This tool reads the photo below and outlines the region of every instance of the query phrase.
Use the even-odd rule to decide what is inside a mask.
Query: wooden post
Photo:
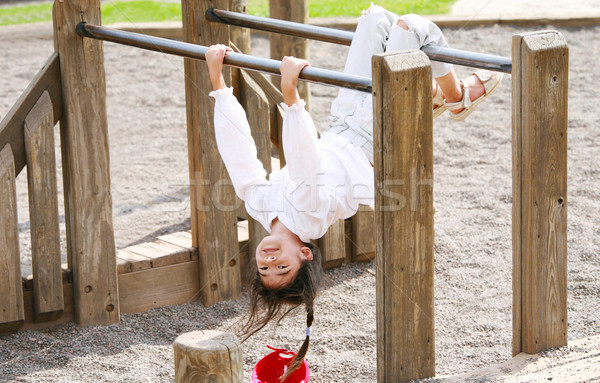
[[[23,325],[25,317],[24,309],[22,279],[21,278],[19,244],[15,181],[16,176],[15,171],[14,159],[10,145],[6,145],[0,151],[0,280],[0,333],[16,331]]]
[[[52,103],[48,91],[44,92],[25,119],[25,126],[24,130],[26,151],[31,235],[31,243],[33,275],[34,316],[36,321],[51,321],[59,318],[64,309],[59,226],[57,188],[54,143],[54,123]]]
[[[243,362],[240,342],[233,334],[217,331],[207,330],[205,331],[196,331],[183,334],[177,337],[173,344],[175,368],[175,383],[200,382],[218,382],[243,383]]]
[[[292,56],[309,60],[309,41],[306,39],[288,36],[272,33],[270,36],[270,53],[272,58],[280,60],[285,56]],[[269,0],[270,17],[273,18],[302,23],[308,23],[308,0]],[[299,81],[298,86],[300,97],[306,101],[307,109],[310,107],[310,87],[307,82]],[[280,82],[279,78],[273,81]]]
[[[535,353],[567,344],[567,163],[568,47],[562,35],[554,30],[513,36],[512,52],[513,62],[512,78],[513,106],[513,269],[513,355],[520,352]]]
[[[188,143],[190,178],[192,242],[199,252],[200,294],[203,303],[208,306],[220,301],[234,299],[241,296],[241,290],[236,219],[237,204],[232,186],[216,145],[213,123],[214,103],[208,95],[212,89],[206,64],[197,60],[184,59],[186,80],[185,84],[188,136]],[[229,10],[229,0],[182,0],[183,28],[184,41],[207,46],[218,43],[230,44],[229,27],[223,24],[206,22],[204,14],[209,7]],[[226,67],[223,72],[227,83],[231,85],[230,70]]]
[[[109,150],[106,108],[106,92],[102,41],[82,38],[75,33],[76,24],[83,21],[100,25],[100,0],[61,0],[54,3],[53,13],[55,46],[59,53],[64,113],[61,122],[61,133],[68,255],[73,278],[74,316],[80,325],[95,325],[115,323],[120,320],[111,191],[110,186]]]
[[[247,72],[241,70],[241,98],[243,107],[247,111],[248,119],[252,132],[251,132],[257,148],[258,158],[269,175],[271,171],[271,157],[270,124],[271,116],[269,103],[264,93],[257,83],[253,80]],[[249,219],[249,262],[253,264],[254,256],[258,244],[268,233],[261,224],[253,219]],[[250,266],[242,272],[244,278],[243,282],[247,282],[248,270],[254,270],[257,268]]]
[[[373,56],[373,67],[375,180],[376,188],[375,204],[377,280],[376,284],[377,306],[377,357],[379,382],[404,382],[414,379],[430,377],[435,374],[433,276],[434,268],[433,246],[434,242],[433,199],[433,163],[431,67],[426,55],[418,50]]]

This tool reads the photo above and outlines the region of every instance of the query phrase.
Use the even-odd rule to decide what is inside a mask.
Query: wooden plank
[[[118,249],[116,252],[116,256],[124,266],[121,271],[125,271],[122,273],[130,272],[134,272],[138,271],[152,268],[152,263],[151,259],[145,256],[129,251],[127,247],[124,249]]]
[[[60,60],[64,114],[61,123],[61,136],[65,197],[65,211],[67,231],[67,249],[73,276],[73,284],[76,321],[82,325],[95,325],[115,323],[119,321],[119,307],[110,179],[108,131],[106,109],[106,89],[102,41],[80,37],[74,29],[81,20],[100,25],[100,0],[64,0],[54,3],[53,12],[55,44]]]
[[[375,216],[373,206],[367,205],[359,205],[359,211],[352,218],[352,239],[353,243],[352,260],[355,262],[367,262],[373,260],[375,256],[375,235],[374,222]]]
[[[208,306],[219,301],[234,299],[241,296],[240,270],[238,262],[230,262],[238,256],[236,221],[236,204],[235,195],[223,163],[219,155],[214,135],[213,118],[214,108],[208,94],[212,87],[206,68],[206,64],[197,60],[184,59],[187,115],[189,166],[190,166],[191,220],[193,244],[199,251],[199,267],[202,302]],[[209,7],[229,10],[229,0],[202,1],[182,0],[182,6],[184,41],[207,46],[218,43],[228,44],[230,39],[228,26],[214,23],[206,23],[203,16]],[[230,83],[230,70],[225,67],[224,72],[226,83]]]
[[[24,314],[23,291],[21,279],[17,210],[17,205],[15,183],[15,174],[14,159],[10,145],[6,145],[0,151],[0,280],[0,308],[0,333],[15,331],[19,329],[24,322]]]
[[[285,56],[292,56],[309,60],[309,41],[303,38],[295,37],[272,33],[270,36],[270,52],[271,58],[280,60]],[[308,0],[269,0],[270,18],[279,19],[308,24]],[[301,98],[305,100],[308,110],[310,105],[310,86],[308,82],[300,81],[297,86]],[[280,77],[273,77],[273,81],[278,84],[280,83]]]
[[[63,295],[64,309],[61,313],[61,315],[49,321],[41,322],[36,322],[34,314],[34,303],[33,291],[24,291],[25,315],[25,322],[21,330],[36,330],[53,327],[74,320],[73,307],[73,287],[71,282],[64,282],[62,287]]]
[[[339,220],[331,225],[324,236],[317,241],[322,255],[322,264],[325,269],[336,267],[342,264],[346,260],[345,245],[345,230],[344,232],[345,225],[344,220]]]
[[[150,268],[145,270],[119,275],[119,285],[121,309],[122,313],[133,313],[145,311],[153,308],[170,305],[192,302],[198,299],[200,295],[200,282],[198,273],[199,261],[192,261],[184,263],[158,268]]]
[[[267,173],[271,174],[271,153],[270,130],[270,105],[263,91],[247,72],[241,71],[241,104],[248,113],[248,121],[251,129],[251,133],[257,149],[257,155]],[[249,243],[248,250],[250,254],[255,254],[257,246],[260,242],[268,233],[261,223],[250,218],[248,221],[249,235]]]
[[[375,55],[373,61],[375,183],[383,186],[376,188],[375,205],[377,278],[376,283],[377,309],[377,376],[379,382],[406,382],[410,380],[431,377],[435,373],[433,274],[434,268],[433,245],[433,137],[431,103],[426,101],[431,99],[431,70],[429,61],[423,52],[408,51],[399,53]]]
[[[159,240],[150,242],[131,246],[126,248],[126,250],[133,253],[141,255],[149,259],[153,268],[166,266],[179,263],[187,262],[191,260],[191,253],[190,249]]]
[[[58,54],[56,51],[50,57],[25,90],[12,108],[0,123],[0,148],[9,143],[13,151],[13,155],[15,159],[15,173],[19,174],[26,164],[25,146],[23,132],[23,126],[25,118],[34,105],[41,96],[43,92],[47,91],[52,101],[54,122],[53,120],[53,127],[62,116],[62,102],[60,68]]]
[[[49,93],[45,91],[25,119],[25,126],[24,130],[27,165],[28,186],[33,274],[34,310],[36,321],[44,321],[53,320],[59,317],[64,308],[62,282],[58,205],[54,141],[54,120],[52,110],[52,104]]]
[[[567,169],[568,47],[562,35],[555,31],[544,31],[513,36],[513,178],[513,197],[514,305],[514,321],[515,325],[513,353],[523,352],[534,353],[567,344]]]
[[[192,242],[192,236],[191,231],[186,231],[182,232],[178,232],[160,236],[158,238],[159,240],[189,249],[193,249]]]

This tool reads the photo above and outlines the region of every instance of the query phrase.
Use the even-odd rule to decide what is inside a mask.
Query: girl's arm
[[[285,104],[289,106],[300,104],[300,97],[298,93],[297,86],[298,78],[300,73],[305,67],[311,65],[305,60],[287,56],[283,58],[280,66],[281,78],[281,88]]]
[[[209,74],[212,85],[214,90],[223,89],[227,87],[224,80],[222,73],[223,65],[223,61],[227,53],[233,51],[232,48],[221,44],[220,44],[210,46],[205,55],[206,60],[209,70]]]
[[[210,79],[214,90],[210,94],[215,100],[214,118],[215,136],[218,149],[229,174],[237,195],[245,202],[249,196],[248,192],[255,186],[268,184],[264,167],[257,157],[257,151],[244,110],[232,93],[232,88],[227,87],[222,75],[223,61],[227,53],[233,50],[225,45],[213,45],[206,52],[206,61],[208,65]]]

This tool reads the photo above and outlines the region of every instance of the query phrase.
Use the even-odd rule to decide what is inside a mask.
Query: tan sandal
[[[440,116],[447,108],[444,99],[442,95],[442,91],[438,83],[436,81],[436,94],[433,98],[432,100],[433,106],[433,117],[434,119]]]
[[[484,93],[476,99],[472,101],[470,99],[470,95],[469,86],[462,80],[460,80],[463,91],[463,97],[461,101],[452,103],[444,102],[444,104],[449,111],[461,110],[463,111],[456,113],[450,113],[452,119],[458,121],[462,121],[474,111],[475,107],[488,97],[498,86],[502,80],[503,74],[498,72],[494,72],[486,70],[483,70],[472,73],[479,78],[484,87]]]

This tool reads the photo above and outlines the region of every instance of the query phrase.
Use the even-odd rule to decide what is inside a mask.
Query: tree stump
[[[175,364],[175,383],[197,383],[215,383],[220,382],[243,383],[243,364],[240,341],[233,334],[217,331],[207,330],[185,333],[177,337],[173,344]]]

